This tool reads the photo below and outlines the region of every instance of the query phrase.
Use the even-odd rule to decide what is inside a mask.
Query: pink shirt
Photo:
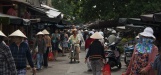
[[[158,49],[154,44],[152,51],[149,55],[148,62],[148,64],[145,68],[148,73],[145,75],[154,75],[155,74],[153,69],[152,68],[151,64],[154,62],[155,57],[158,53]],[[132,64],[135,64],[133,62],[135,61],[134,57],[135,57],[136,48],[135,47],[133,54],[129,65],[125,75],[127,75],[131,74],[131,70]]]

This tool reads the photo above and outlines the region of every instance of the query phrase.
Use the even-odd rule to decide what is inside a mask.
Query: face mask
[[[151,53],[151,52],[153,45],[154,40],[153,39],[140,36],[140,40],[137,45],[136,48],[137,46],[137,51],[141,53]]]
[[[141,36],[141,40],[140,38],[142,44],[145,45],[153,44],[154,40],[150,38],[142,37]]]
[[[140,42],[140,39],[135,39],[135,42],[138,43]]]

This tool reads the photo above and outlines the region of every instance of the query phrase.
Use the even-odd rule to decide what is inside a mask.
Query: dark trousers
[[[47,67],[48,67],[48,59],[49,47],[47,47],[47,49],[45,53],[43,54],[44,62],[44,66]]]

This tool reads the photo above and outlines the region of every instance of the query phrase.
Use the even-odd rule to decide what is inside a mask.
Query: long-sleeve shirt
[[[45,36],[44,40],[45,38],[46,47],[51,47],[52,46],[51,43],[51,38],[49,36]]]
[[[15,61],[16,67],[16,69],[22,69],[26,68],[27,63],[26,62],[26,58],[28,61],[30,66],[33,68],[34,66],[32,59],[31,52],[30,54],[30,49],[27,43],[23,42],[22,42],[19,47],[15,44],[17,43],[13,43],[9,46],[10,48]]]
[[[96,40],[94,40],[92,44],[90,46],[86,56],[86,59],[89,57],[90,60],[94,60],[105,59],[104,50],[104,48],[100,41]]]
[[[38,48],[38,53],[45,53],[46,51],[46,44],[44,39],[39,40],[41,39],[37,39],[34,46],[34,50],[37,46]]]
[[[13,59],[12,54],[8,46],[7,46],[3,43],[1,41],[0,46],[0,75],[16,75],[17,74],[16,65],[15,67],[14,57]]]
[[[146,67],[143,68],[147,70],[145,71],[149,72],[145,75],[154,75],[154,70],[152,68],[152,63],[154,63],[154,60],[156,56],[158,53],[158,49],[155,45],[154,47],[153,45],[152,52],[148,54],[148,65],[147,63]],[[135,57],[135,54],[137,51],[135,46],[134,50],[131,60],[125,75],[127,75],[131,74],[132,70],[132,65],[134,65],[134,62],[137,60],[134,60],[138,57]]]

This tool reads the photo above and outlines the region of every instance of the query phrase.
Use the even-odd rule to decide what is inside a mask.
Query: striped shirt
[[[16,68],[15,63],[10,50],[9,47],[8,47],[3,43],[1,41],[0,46],[0,75],[16,75],[17,73],[17,72]]]

